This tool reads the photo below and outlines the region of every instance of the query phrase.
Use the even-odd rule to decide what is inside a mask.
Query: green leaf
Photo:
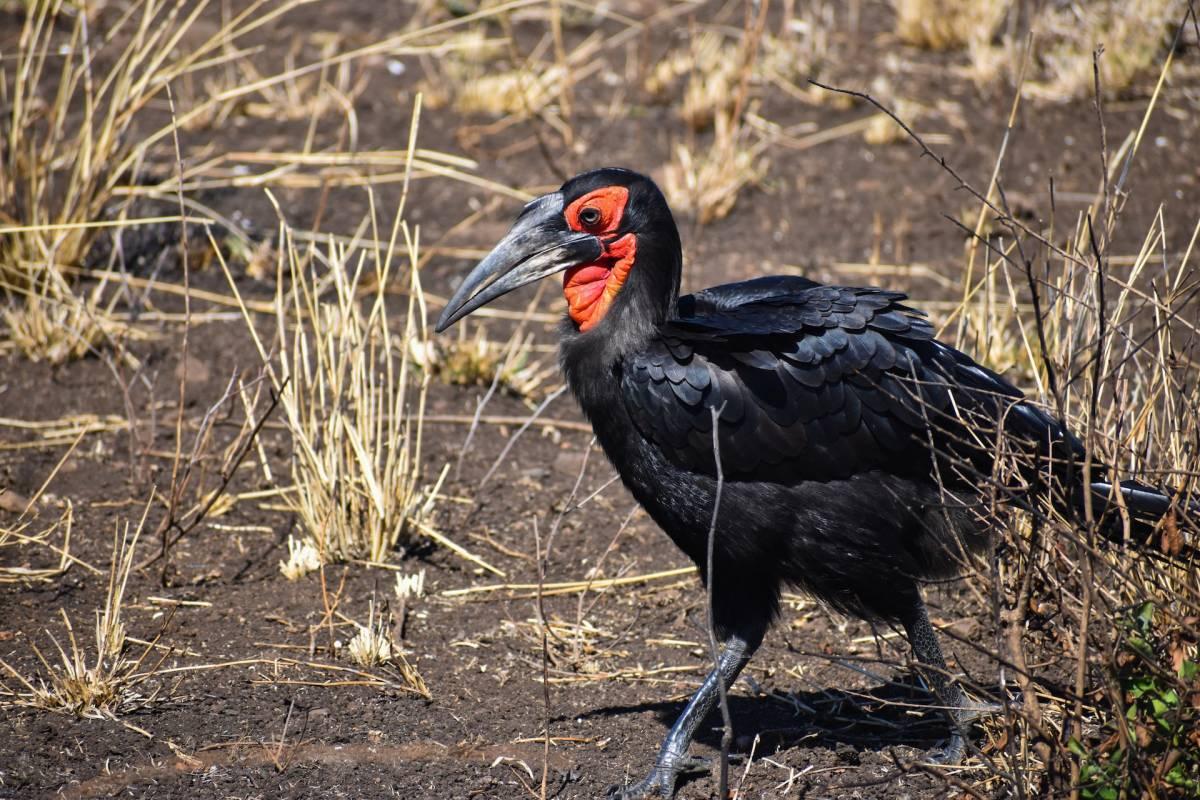
[[[1136,613],[1136,619],[1142,629],[1147,630],[1152,626],[1155,609],[1155,605],[1152,601],[1148,601],[1140,606]]]

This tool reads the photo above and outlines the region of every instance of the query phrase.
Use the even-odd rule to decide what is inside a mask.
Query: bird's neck
[[[560,325],[559,362],[565,378],[585,414],[595,422],[596,412],[620,401],[620,369],[625,356],[643,348],[656,331],[656,326],[625,327],[615,332],[595,328],[585,333],[567,316]]]
[[[639,236],[635,260],[620,290],[601,320],[585,330],[568,314],[560,328],[560,364],[568,383],[585,413],[593,420],[612,403],[620,403],[620,368],[626,357],[643,350],[669,320],[675,316],[681,273],[681,252],[673,226],[670,234],[652,238]]]

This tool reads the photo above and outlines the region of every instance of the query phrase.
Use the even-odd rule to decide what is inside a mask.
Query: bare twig
[[[710,525],[707,537],[706,574],[707,594],[708,632],[710,652],[714,665],[714,669],[718,668],[721,655],[717,640],[714,604],[714,567],[715,537],[724,482],[724,475],[720,455],[719,433],[720,427],[719,418],[724,409],[723,403],[721,408],[711,408],[712,430],[712,444],[716,475],[716,488]],[[733,734],[731,718],[728,706],[727,690],[723,677],[718,675],[719,702],[723,725],[719,771],[719,798],[727,798],[729,793],[729,755]]]
[[[546,800],[549,769],[550,729],[551,711],[549,683],[549,660],[548,637],[549,626],[546,619],[543,596],[543,590],[546,562],[549,551],[549,541],[545,551],[542,550],[537,516],[532,519],[535,542],[538,581],[537,585],[536,610],[541,636],[541,659],[544,714],[544,743],[542,773],[540,787],[540,800]]]
[[[867,93],[827,85],[810,78],[808,82],[822,89],[858,98],[869,103],[887,115],[921,148],[923,156],[927,156],[957,181],[958,187],[965,190],[990,210],[996,217],[998,221],[1012,226],[1040,243],[1064,259],[1073,263],[1079,263],[1080,259],[1046,238],[1040,233],[1030,228],[1024,223],[1008,214],[961,176],[946,160],[927,145],[924,139],[890,109]]]
[[[505,459],[519,438],[536,420],[549,405],[569,388],[564,384],[545,398],[530,415],[517,431],[510,436],[504,447],[491,466],[480,481],[479,490],[484,487]],[[472,423],[478,424],[478,416]],[[501,374],[498,370],[497,375]]]
[[[188,218],[181,187],[177,192],[180,215],[180,238],[181,266],[183,277],[185,318],[180,347],[177,404],[175,424],[175,447],[168,498],[166,520],[175,520],[184,487],[180,477],[183,434],[183,422],[186,405],[187,383],[189,370],[189,336],[191,324],[190,270],[187,222]],[[176,167],[182,187],[183,165],[173,95],[170,83],[165,86],[172,123],[171,129],[173,140]],[[160,526],[162,567],[160,574],[160,584],[167,586],[170,563],[170,544],[169,537],[170,523]]]

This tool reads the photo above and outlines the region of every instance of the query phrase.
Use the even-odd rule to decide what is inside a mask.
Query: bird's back
[[[934,331],[924,315],[904,304],[905,294],[877,289],[827,286],[802,277],[767,277],[711,288],[679,299],[678,312],[642,350],[625,358],[622,368],[622,395],[639,430],[681,466],[693,470],[715,472],[712,433],[713,411],[719,411],[718,445],[727,477],[787,482],[839,480],[869,470],[960,485],[990,477],[997,428],[1026,440],[1056,435],[1054,420],[1024,402],[1021,392],[995,373],[934,338]]]

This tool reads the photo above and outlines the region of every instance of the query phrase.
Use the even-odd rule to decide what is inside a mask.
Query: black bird
[[[1059,482],[1064,504],[1078,506],[1082,492],[1070,489],[1070,469],[1083,464],[1084,447],[1062,424],[1031,404],[1003,378],[934,338],[932,326],[895,291],[823,285],[798,276],[765,277],[679,296],[682,256],[678,230],[664,197],[649,177],[609,167],[580,175],[525,206],[510,232],[463,281],[436,324],[439,331],[515,288],[565,270],[563,285],[569,311],[560,328],[560,365],[601,446],[631,493],[712,584],[714,626],[723,648],[718,662],[668,733],[649,776],[620,797],[671,796],[694,734],[719,697],[718,680],[730,685],[751,657],[779,610],[780,591],[790,584],[853,616],[903,624],[928,687],[949,711],[951,738],[942,758],[958,761],[964,750],[963,727],[970,713],[960,688],[952,682],[918,588],[920,581],[952,575],[989,541],[987,518],[977,510],[993,473],[998,430],[1011,450],[1031,456],[1008,483],[1023,486]],[[1129,509],[1149,523],[1172,507],[1171,497],[1130,481],[1117,487]],[[711,575],[706,574],[708,537],[718,488],[717,453],[723,472]],[[1115,487],[1097,480],[1090,487],[1101,511]]]

